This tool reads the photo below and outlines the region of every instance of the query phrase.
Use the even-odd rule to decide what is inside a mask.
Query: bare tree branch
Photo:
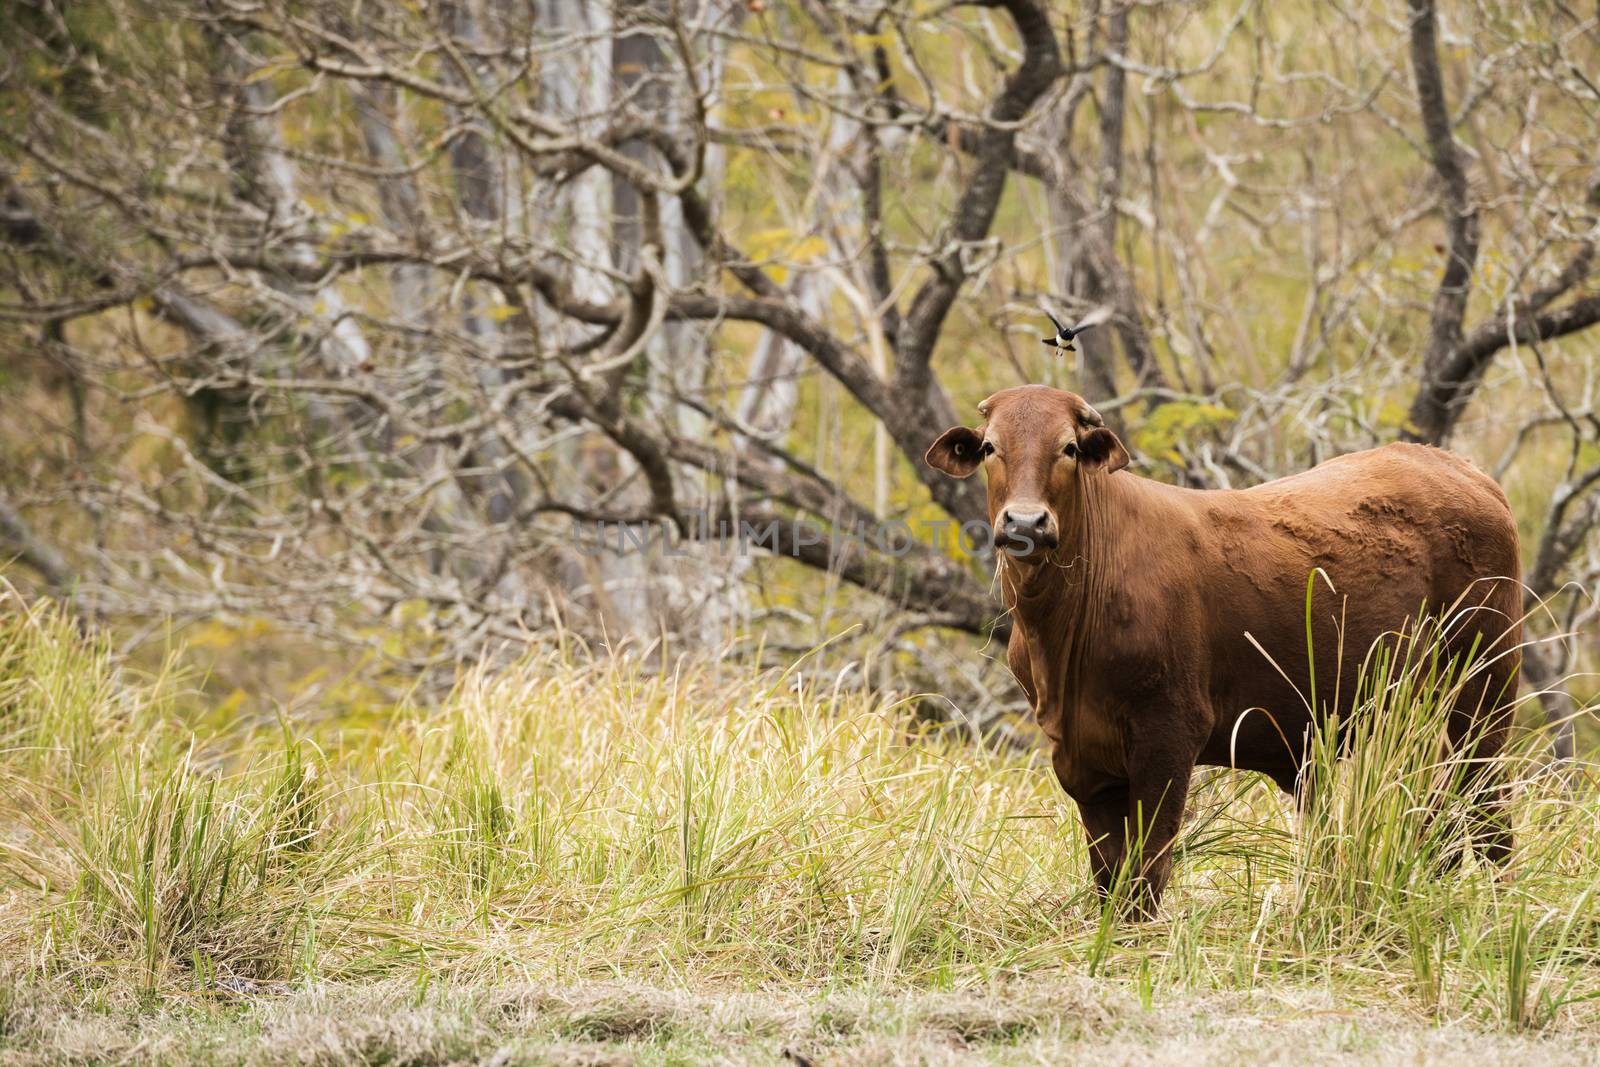
[[[55,548],[38,537],[26,521],[6,499],[0,497],[0,554],[16,558],[35,571],[59,594],[68,594],[77,581],[76,573]]]
[[[1407,435],[1417,440],[1443,443],[1454,424],[1464,391],[1470,391],[1465,380],[1457,376],[1451,360],[1459,342],[1480,238],[1477,208],[1472,200],[1461,153],[1452,130],[1439,61],[1437,17],[1433,0],[1410,0],[1410,57],[1427,144],[1438,181],[1446,228],[1446,264],[1433,299],[1426,346],[1422,355],[1423,383],[1411,405]]]

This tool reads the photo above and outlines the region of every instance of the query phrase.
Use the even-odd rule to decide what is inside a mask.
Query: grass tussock
[[[385,717],[250,726],[211,722],[174,676],[127,679],[104,647],[85,642],[56,614],[9,600],[0,616],[0,952],[13,976],[105,1003],[132,989],[213,996],[372,981],[402,984],[418,997],[468,981],[571,984],[621,979],[722,988],[973,989],[1026,980],[1093,979],[1145,1008],[1205,991],[1319,990],[1415,1016],[1552,1032],[1596,1024],[1600,982],[1600,804],[1592,784],[1543,772],[1526,735],[1504,756],[1517,856],[1507,871],[1450,850],[1471,809],[1472,766],[1442,754],[1448,696],[1463,681],[1418,638],[1372,670],[1364,721],[1316,739],[1315,801],[1303,815],[1263,779],[1210,774],[1196,792],[1161,919],[1129,925],[1090,894],[1082,829],[1043,761],[914,731],[905,711],[797,672],[732,677],[714,666],[656,675],[625,659],[540,656],[498,676],[471,672],[442,707],[402,707]],[[660,1018],[619,1003],[564,1017],[564,1040],[656,1040]],[[966,1040],[1016,1040],[1044,1025],[1026,1009],[967,1018],[948,1004],[945,1028]]]

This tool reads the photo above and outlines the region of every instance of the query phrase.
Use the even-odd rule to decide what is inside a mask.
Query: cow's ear
[[[1077,440],[1079,464],[1092,469],[1103,469],[1108,473],[1119,471],[1128,465],[1130,457],[1126,449],[1113,431],[1105,427],[1096,427],[1081,435]]]
[[[978,431],[967,427],[954,427],[942,434],[929,449],[926,455],[926,462],[932,467],[956,478],[966,478],[976,471],[981,463],[982,434]]]

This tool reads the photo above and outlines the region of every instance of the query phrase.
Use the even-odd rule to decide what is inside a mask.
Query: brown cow
[[[1451,634],[1465,652],[1477,638],[1483,665],[1452,714],[1452,737],[1473,736],[1473,755],[1488,761],[1505,743],[1519,657],[1520,602],[1518,537],[1505,497],[1491,478],[1457,455],[1427,446],[1395,444],[1334,459],[1304,473],[1240,491],[1184,489],[1123,473],[1129,454],[1093,408],[1075,394],[1038,385],[1000,391],[978,406],[985,424],[947,430],[926,453],[929,465],[958,478],[985,468],[1003,598],[1013,614],[1008,660],[1051,743],[1054,771],[1081,810],[1097,886],[1108,891],[1124,856],[1130,825],[1144,833],[1134,903],[1142,912],[1152,910],[1170,874],[1170,856],[1194,766],[1200,763],[1260,771],[1294,792],[1313,715],[1299,689],[1310,675],[1305,616],[1308,576],[1320,567],[1339,595],[1314,599],[1312,648],[1320,710],[1349,713],[1364,652],[1429,608],[1468,605]],[[1512,845],[1493,800],[1485,800],[1486,835],[1476,843],[1491,859],[1505,859]]]

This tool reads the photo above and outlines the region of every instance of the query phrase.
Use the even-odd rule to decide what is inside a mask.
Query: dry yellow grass
[[[1600,1030],[1600,915],[1594,905],[1600,810],[1592,785],[1538,773],[1530,738],[1511,755],[1519,852],[1509,876],[1475,862],[1441,876],[1437,856],[1448,843],[1417,798],[1451,775],[1437,763],[1438,692],[1397,675],[1376,699],[1392,723],[1327,774],[1326,799],[1302,819],[1262,780],[1222,773],[1201,786],[1182,840],[1178,880],[1158,921],[1130,926],[1088,893],[1081,828],[1042,761],[913,731],[908,714],[803,674],[722,673],[710,665],[660,675],[624,659],[545,654],[497,676],[472,672],[442,705],[265,728],[213,723],[174,675],[135,680],[54,613],[8,600],[0,614],[0,949],[9,983],[0,1035],[15,1063],[73,1058],[72,1043],[103,1039],[135,1058],[279,1061],[289,1054],[276,1026],[304,1026],[330,1043],[329,1063],[359,1045],[368,1062],[459,1062],[513,1048],[504,1061],[613,1055],[653,1062],[761,1059],[791,1040],[813,1043],[839,1062],[1036,1062],[1093,1047],[1131,1063],[1212,1057],[1241,1061],[1414,1062],[1461,1054],[1578,1063]],[[642,997],[681,1023],[589,1039],[572,1031],[568,1001],[620,1006]],[[869,1021],[833,1029],[836,1004],[869,1005]],[[501,1005],[521,997],[558,1006],[512,1020]]]

